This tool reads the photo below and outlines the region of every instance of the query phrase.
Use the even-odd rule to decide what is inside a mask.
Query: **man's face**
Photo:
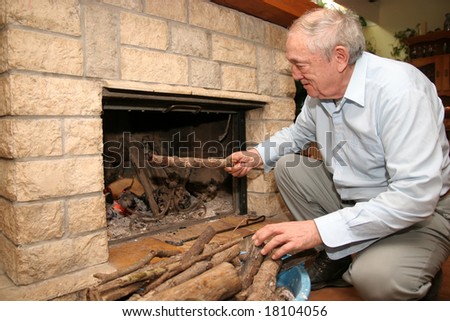
[[[339,74],[335,60],[332,58],[330,62],[321,53],[312,54],[306,45],[307,38],[299,33],[289,34],[286,45],[286,54],[287,58],[293,66],[292,68],[292,72],[294,79],[299,80],[307,92],[309,96],[321,99],[327,99],[340,98],[336,96],[339,78]]]

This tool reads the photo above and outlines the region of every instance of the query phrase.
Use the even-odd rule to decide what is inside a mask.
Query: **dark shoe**
[[[311,290],[314,291],[322,288],[329,287],[347,287],[352,286],[341,278],[345,271],[346,272],[352,260],[350,256],[348,256],[338,260],[331,260],[328,256],[325,251],[321,251],[317,256],[312,264],[307,269],[311,282]]]
[[[426,301],[434,301],[438,300],[438,297],[440,289],[442,285],[443,275],[442,269],[440,269],[436,274],[431,283],[431,286],[428,292],[421,300]]]

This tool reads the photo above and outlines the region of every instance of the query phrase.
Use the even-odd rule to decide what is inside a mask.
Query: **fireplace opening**
[[[109,241],[115,242],[150,234],[165,229],[177,228],[198,222],[234,214],[247,214],[247,184],[245,179],[236,179],[226,173],[223,168],[224,159],[233,152],[247,148],[245,132],[245,114],[248,110],[263,107],[264,103],[255,101],[187,95],[171,94],[105,88],[103,92],[103,151],[106,210]]]

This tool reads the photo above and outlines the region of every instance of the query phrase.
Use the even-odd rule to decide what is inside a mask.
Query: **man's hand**
[[[254,168],[262,165],[262,160],[260,154],[254,149],[247,151],[241,151],[233,153],[228,157],[229,161],[232,166],[230,167],[226,167],[225,170],[233,176],[236,177],[242,177],[246,175]]]
[[[272,259],[276,260],[289,253],[294,253],[315,247],[323,243],[315,223],[312,219],[305,221],[293,221],[266,225],[255,233],[252,238],[256,246],[259,246],[268,240],[261,251],[261,254],[265,255],[271,252],[273,249],[278,248],[274,253]]]

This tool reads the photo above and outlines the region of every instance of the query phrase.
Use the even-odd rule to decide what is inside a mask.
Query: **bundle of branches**
[[[224,300],[290,300],[295,297],[291,294],[286,294],[286,289],[276,289],[276,277],[282,266],[282,262],[278,260],[272,260],[270,255],[262,256],[259,248],[255,246],[245,238],[236,238],[224,244],[210,242],[216,233],[212,227],[208,227],[197,239],[193,244],[190,249],[183,253],[176,253],[151,251],[147,257],[125,271],[121,271],[111,274],[94,274],[99,280],[99,284],[88,290],[88,300],[111,300],[182,301],[199,300],[203,301]],[[150,262],[154,257],[167,257],[154,263]]]

